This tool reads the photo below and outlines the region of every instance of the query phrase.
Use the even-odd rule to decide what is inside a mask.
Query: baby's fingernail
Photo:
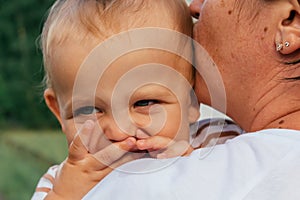
[[[128,138],[126,141],[126,143],[129,147],[133,147],[134,145],[134,143],[132,139]]]
[[[144,147],[145,145],[145,141],[141,140],[138,140],[137,143],[139,147]]]
[[[90,129],[90,130],[94,128],[94,124],[96,124],[91,120],[87,120],[84,125],[86,127],[84,128]]]
[[[137,146],[139,150],[143,150],[147,149],[147,145],[145,141],[143,140],[138,140],[137,142]]]

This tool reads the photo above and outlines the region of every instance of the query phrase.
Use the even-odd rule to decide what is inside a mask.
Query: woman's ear
[[[45,101],[47,106],[55,116],[59,122],[62,128],[63,131],[64,129],[64,127],[62,121],[62,117],[61,117],[59,105],[57,100],[56,95],[52,88],[47,88],[44,92],[44,99]]]
[[[299,4],[297,0],[290,0],[284,2],[280,9],[283,13],[282,16],[283,16],[278,25],[277,34],[276,32],[275,40],[276,50],[283,54],[290,54],[300,49],[300,8]]]

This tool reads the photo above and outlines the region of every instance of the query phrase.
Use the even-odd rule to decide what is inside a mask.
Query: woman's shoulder
[[[256,150],[267,148],[265,147],[273,148],[277,148],[281,149],[288,148],[288,149],[292,146],[299,146],[300,149],[299,141],[300,143],[300,131],[298,130],[286,129],[265,129],[260,131],[245,133],[237,137],[230,141],[228,142],[234,142],[234,145],[238,145],[240,143],[244,143],[242,144],[248,143],[255,147]]]

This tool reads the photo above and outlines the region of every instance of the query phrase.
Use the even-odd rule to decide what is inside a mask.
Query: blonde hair
[[[44,81],[47,87],[52,87],[50,70],[51,68],[51,60],[56,46],[68,41],[83,41],[88,38],[90,40],[103,40],[119,32],[133,28],[138,28],[155,17],[155,13],[151,13],[151,10],[161,10],[165,16],[164,21],[164,28],[170,28],[180,32],[189,36],[192,34],[192,20],[190,16],[188,8],[184,0],[57,0],[51,8],[48,16],[44,24],[41,36],[41,46],[43,55],[45,70],[45,76]],[[170,24],[169,27],[165,27],[166,21]]]

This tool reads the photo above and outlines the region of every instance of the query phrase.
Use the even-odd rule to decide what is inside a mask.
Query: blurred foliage
[[[0,127],[3,128],[57,128],[58,124],[50,112],[46,107],[42,98],[43,88],[41,83],[43,78],[43,72],[42,55],[38,43],[38,38],[42,28],[43,21],[49,8],[54,1],[52,0],[12,0],[8,1],[0,0]]]
[[[0,165],[0,200],[28,200],[33,194],[38,181],[51,165],[60,163],[66,157],[67,151],[67,144],[65,136],[59,131],[16,131],[9,130],[0,135],[0,156],[1,160]]]

